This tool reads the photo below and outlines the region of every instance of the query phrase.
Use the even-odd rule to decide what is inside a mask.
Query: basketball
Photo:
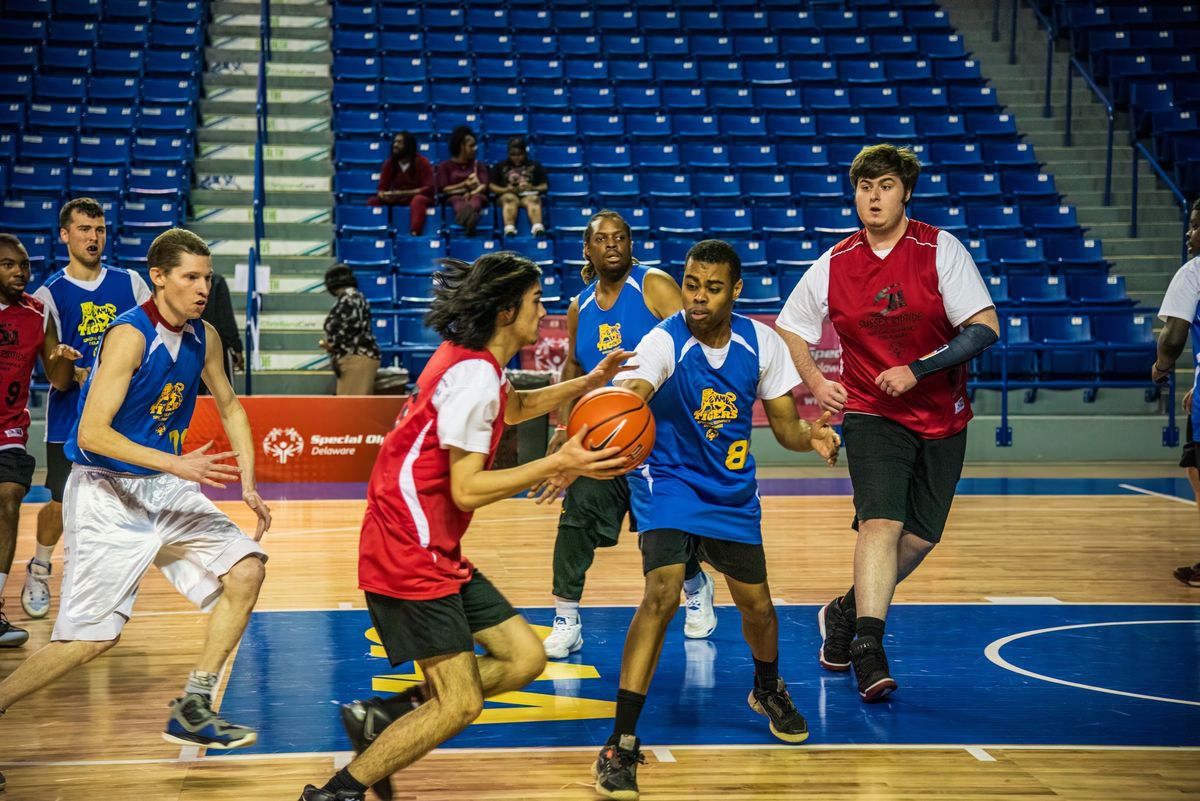
[[[647,403],[637,394],[624,388],[603,387],[585,394],[574,407],[567,426],[568,436],[574,437],[585,423],[589,426],[584,445],[594,451],[614,446],[621,448],[620,455],[628,459],[630,471],[639,466],[649,454],[655,442],[655,421]]]

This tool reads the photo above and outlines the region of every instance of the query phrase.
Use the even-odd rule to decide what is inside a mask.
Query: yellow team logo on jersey
[[[117,316],[116,305],[111,303],[98,305],[90,301],[86,301],[81,304],[82,319],[78,327],[78,332],[81,337],[96,337],[104,332]]]
[[[175,411],[182,405],[184,384],[180,382],[172,383],[168,382],[164,387],[158,398],[149,408],[150,416],[160,424],[154,429],[160,436],[164,434],[166,429],[166,422]]]
[[[602,322],[599,327],[599,337],[597,349],[602,352],[607,352],[619,348],[622,342],[620,324],[610,325]]]
[[[737,397],[734,392],[720,393],[712,388],[705,388],[702,392],[700,409],[693,413],[693,418],[706,429],[706,438],[711,441],[716,438],[720,430],[726,423],[737,419],[739,415],[738,409],[735,403]]]

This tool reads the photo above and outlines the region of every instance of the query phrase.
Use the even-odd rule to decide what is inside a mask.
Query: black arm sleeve
[[[928,375],[966,362],[978,355],[998,341],[998,335],[988,326],[977,323],[966,327],[950,342],[909,365],[915,377],[919,380]]]

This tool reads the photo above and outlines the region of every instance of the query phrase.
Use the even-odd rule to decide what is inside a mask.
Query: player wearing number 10
[[[728,242],[708,239],[693,246],[687,256],[682,291],[683,311],[661,322],[637,344],[637,367],[616,382],[648,400],[656,420],[657,442],[645,464],[629,476],[632,506],[638,519],[645,583],[644,597],[630,625],[624,646],[614,731],[595,764],[596,789],[608,798],[637,799],[636,768],[641,759],[635,729],[668,627],[677,610],[685,563],[697,556],[724,574],[730,593],[742,617],[743,633],[754,661],[756,677],[747,702],[754,711],[767,717],[772,734],[785,742],[802,743],[808,736],[806,721],[793,704],[778,670],[778,622],[768,587],[754,459],[749,450],[754,401],[762,398],[775,439],[792,451],[815,450],[832,465],[836,460],[840,440],[827,423],[829,414],[812,424],[799,420],[791,390],[801,382],[781,338],[767,326],[731,312],[741,288],[740,259]]]
[[[255,489],[253,447],[248,420],[225,375],[221,342],[212,327],[200,320],[211,285],[211,258],[206,244],[191,232],[174,228],[157,237],[147,252],[154,298],[116,318],[102,337],[95,365],[82,391],[82,412],[64,448],[73,465],[64,494],[66,555],[61,607],[50,641],[0,683],[0,714],[13,703],[115,646],[132,612],[140,580],[153,563],[183,595],[201,608],[212,610],[204,649],[172,711],[162,738],[173,743],[223,749],[253,744],[257,735],[252,729],[227,723],[212,710],[212,696],[220,670],[242,634],[264,579],[266,554],[257,541],[270,526],[270,513]],[[187,454],[181,453],[201,377],[212,394],[234,451],[211,454],[211,442]],[[199,483],[219,487],[240,477],[243,499],[259,518],[255,538],[246,536],[200,492]],[[223,462],[236,456],[238,467]]]

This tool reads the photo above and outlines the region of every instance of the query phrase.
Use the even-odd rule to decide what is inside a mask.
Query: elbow
[[[451,493],[454,504],[460,511],[468,513],[476,510],[482,504],[478,503],[476,498],[467,493],[452,487]]]
[[[78,430],[76,439],[79,449],[91,452],[96,452],[95,444],[95,434],[93,426],[85,423],[81,420]]]

